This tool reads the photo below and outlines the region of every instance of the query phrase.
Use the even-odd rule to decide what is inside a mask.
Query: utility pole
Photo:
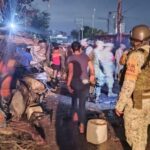
[[[108,15],[107,17],[98,17],[97,19],[106,21],[106,25],[107,29],[106,30],[108,34],[111,33],[111,29],[110,26],[111,28],[111,23],[112,15],[114,15],[115,12],[115,16],[113,16],[113,18],[114,20],[116,17],[116,11],[110,11],[109,10]],[[115,20],[115,22],[116,22],[116,21]],[[114,18],[114,17],[115,17],[115,18]]]
[[[82,16],[81,21],[81,29],[80,27],[81,31],[81,39],[83,39],[83,35],[84,27],[84,18]]]
[[[119,42],[121,42],[121,30],[122,16],[122,0],[118,0],[117,5],[117,34]]]
[[[96,9],[94,7],[92,17],[92,36],[93,36],[95,25],[95,15]]]
[[[110,30],[109,25],[110,27],[110,20],[111,12],[108,12],[107,25],[107,31],[109,35]]]
[[[84,18],[82,17],[78,17],[80,18],[76,18],[75,21],[76,24],[79,31],[78,38],[78,40],[80,40],[84,38],[83,31],[84,33]]]
[[[109,19],[109,15],[108,13],[108,18],[102,17],[98,17],[97,19],[106,21],[106,25],[107,23],[106,27],[107,25],[107,33],[109,33],[110,19],[109,21],[110,17]]]

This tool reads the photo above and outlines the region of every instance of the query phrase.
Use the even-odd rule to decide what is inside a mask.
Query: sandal
[[[79,127],[79,131],[82,135],[85,131],[85,127],[83,123],[80,123]]]

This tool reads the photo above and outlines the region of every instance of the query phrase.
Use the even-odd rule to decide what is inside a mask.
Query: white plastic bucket
[[[87,141],[93,144],[100,144],[106,141],[107,139],[107,121],[102,119],[90,119],[88,122],[87,127],[87,131],[86,135]]]
[[[33,106],[35,105],[31,106],[33,105],[29,106],[28,107],[26,111],[27,116],[28,120],[29,120],[31,116],[34,112],[38,112],[39,113],[43,112],[42,107],[40,106]]]

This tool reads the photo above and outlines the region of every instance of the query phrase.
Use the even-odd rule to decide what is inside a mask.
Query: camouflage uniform
[[[134,107],[134,102],[132,96],[133,93],[136,87],[136,82],[142,70],[141,69],[141,68],[145,62],[145,56],[139,51],[133,51],[129,56],[127,62],[127,70],[126,70],[124,82],[120,93],[119,95],[119,99],[116,105],[116,110],[123,112],[124,110],[124,115],[125,131],[127,140],[129,144],[132,148],[132,150],[144,150],[146,149],[147,141],[147,134],[148,126],[150,123],[150,98],[142,100],[142,105],[141,109]],[[145,46],[140,47],[145,50],[149,53],[150,47],[149,45],[145,45]],[[149,94],[147,91],[147,95]]]
[[[104,43],[102,41],[98,41],[97,39],[96,44],[97,47],[93,50],[94,55],[94,59],[93,62],[95,71],[96,83],[95,90],[96,98],[96,102],[99,102],[99,97],[101,94],[101,89],[105,82],[105,76],[100,66],[101,64],[102,66],[101,61],[101,54],[102,56],[104,52],[103,51],[103,47]]]

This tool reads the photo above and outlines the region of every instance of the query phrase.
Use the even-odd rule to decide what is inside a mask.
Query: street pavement
[[[86,103],[87,113],[87,122],[89,119],[98,118],[102,118],[107,120],[108,124],[108,140],[105,142],[101,144],[97,145],[92,144],[87,142],[86,137],[86,133],[84,134],[80,134],[78,128],[78,123],[74,123],[70,115],[71,103],[71,98],[68,96],[62,95],[57,93],[57,94],[50,92],[48,92],[46,100],[48,104],[48,106],[52,108],[53,110],[53,117],[51,127],[51,135],[52,140],[50,145],[51,149],[56,150],[124,150],[124,145],[122,145],[123,142],[117,136],[115,132],[116,132],[111,124],[114,120],[114,124],[117,124],[117,128],[120,126],[122,128],[119,123],[121,123],[118,121],[117,123],[116,118],[111,117],[115,114],[114,113],[113,111],[114,105],[107,105],[103,103],[96,104],[92,102],[88,102]],[[125,145],[128,149],[125,150],[130,150],[125,141],[123,136],[122,140],[123,138]],[[105,109],[102,110],[102,105],[105,105]],[[108,108],[112,107],[111,108],[111,109]]]
[[[80,134],[78,128],[78,124],[73,122],[72,123],[72,119],[70,115],[71,103],[71,98],[67,92],[61,89],[62,90],[56,93],[53,93],[49,91],[47,95],[47,101],[54,111],[54,115],[52,123],[53,124],[52,131],[52,141],[53,141],[50,147],[54,150],[131,150],[131,149],[127,143],[125,138],[123,122],[123,118],[117,117],[114,112],[115,105],[117,100],[117,96],[113,97],[108,97],[105,89],[103,90],[99,100],[99,103],[95,103],[92,101],[87,101],[86,103],[87,117],[87,121],[90,119],[97,118],[101,118],[106,120],[108,124],[108,137],[107,141],[98,145],[94,145],[90,143],[87,142],[86,137],[86,133],[84,134]],[[116,87],[113,92],[118,94],[119,91]],[[147,150],[149,150],[150,148],[150,143],[149,141]]]

